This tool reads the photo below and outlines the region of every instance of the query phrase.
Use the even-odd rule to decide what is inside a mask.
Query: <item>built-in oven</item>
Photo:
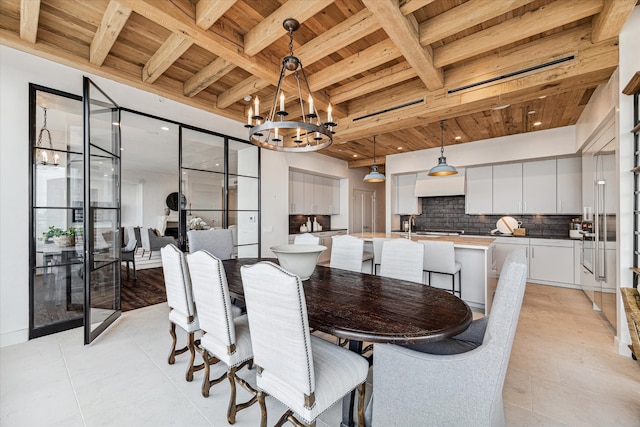
[[[595,233],[591,232],[582,232],[583,240],[581,256],[581,265],[588,271],[593,274],[594,270],[594,265],[596,245],[596,237]]]

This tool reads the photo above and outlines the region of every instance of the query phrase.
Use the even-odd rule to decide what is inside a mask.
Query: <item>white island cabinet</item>
[[[529,268],[529,278],[539,283],[553,282],[554,283],[563,283],[569,285],[574,284],[574,242],[570,240],[552,239],[544,239],[530,238],[530,245]]]

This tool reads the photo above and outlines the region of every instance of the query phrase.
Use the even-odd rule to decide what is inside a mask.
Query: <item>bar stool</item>
[[[431,286],[431,273],[446,274],[451,276],[452,280],[452,294],[458,293],[461,298],[461,264],[455,261],[455,254],[453,242],[448,242],[433,240],[421,240],[418,242],[424,245],[424,252],[423,271],[428,273],[428,279],[427,284]],[[458,276],[458,290],[456,290],[455,281],[456,273]]]

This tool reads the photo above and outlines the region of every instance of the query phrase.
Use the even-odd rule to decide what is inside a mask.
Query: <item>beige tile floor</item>
[[[0,349],[0,426],[227,426],[226,417],[228,386],[226,382],[213,387],[209,399],[200,395],[201,373],[197,373],[193,383],[184,381],[185,357],[180,358],[172,367],[166,363],[169,341],[166,303],[126,313],[91,346],[82,346],[82,332],[77,329]],[[528,284],[504,389],[506,419],[509,426],[640,426],[640,367],[630,359],[617,355],[613,345],[613,335],[581,291]],[[258,426],[259,408],[253,407],[239,413],[235,427]],[[340,409],[339,405],[326,412],[318,423],[320,427],[339,425]],[[273,425],[285,408],[268,398],[269,424]],[[243,376],[251,381],[251,373],[244,369]],[[214,374],[222,371],[223,367],[216,365]]]

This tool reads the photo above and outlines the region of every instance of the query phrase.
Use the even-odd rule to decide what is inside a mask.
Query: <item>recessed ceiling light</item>
[[[219,165],[219,163],[216,163],[215,166],[218,167]]]
[[[120,150],[123,151],[125,150],[124,147],[121,147]]]
[[[403,150],[403,147],[399,146],[401,147],[397,147],[397,150]]]
[[[531,115],[536,113],[536,111],[534,110],[532,110],[527,112],[529,113],[527,114]]]
[[[461,136],[457,136],[453,139],[457,140],[461,140],[462,139]]]
[[[353,154],[354,159],[355,158],[359,156],[357,154]]]
[[[546,95],[542,95],[544,96],[540,96],[537,98],[542,99],[546,98]]]
[[[248,102],[252,100],[250,99],[252,99],[250,95],[248,95],[243,98],[244,100],[244,101]]]
[[[509,105],[511,104],[504,104],[506,105],[497,106],[492,108],[492,110],[500,110],[505,109],[511,106]]]
[[[534,121],[533,126],[539,126],[543,123],[539,121],[535,122]]]
[[[170,130],[169,129],[169,127],[163,126],[162,125],[161,130],[166,131]]]
[[[112,125],[117,126],[119,126],[119,122],[112,122]]]

